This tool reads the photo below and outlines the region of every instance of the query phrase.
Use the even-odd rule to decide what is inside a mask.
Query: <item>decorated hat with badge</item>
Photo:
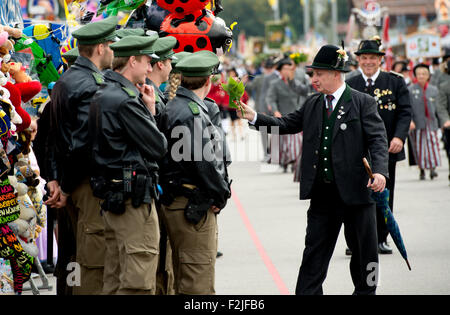
[[[368,40],[362,40],[359,45],[357,50],[354,54],[358,56],[362,54],[374,54],[384,56],[385,54],[384,49],[382,45],[381,40],[379,36],[375,36]]]
[[[348,56],[346,52],[343,47],[339,48],[338,46],[332,45],[325,45],[320,48],[314,59],[312,64],[305,67],[308,69],[315,69],[332,70],[342,72],[348,72],[351,70],[347,67],[346,63],[348,60]]]
[[[196,77],[209,76],[217,73],[220,62],[216,54],[212,53],[211,51],[203,50],[191,54],[180,61],[176,65],[176,70],[182,73],[183,76],[190,77]]]
[[[78,40],[78,45],[91,45],[103,43],[109,41],[117,41],[116,31],[116,27],[118,22],[117,17],[111,16],[105,19],[85,25],[73,32],[72,31],[72,36]]]
[[[154,44],[158,38],[159,38],[157,34],[154,34],[150,36],[136,36],[132,35],[124,37],[117,42],[110,45],[110,47],[114,52],[114,57],[127,57],[132,56],[147,55],[153,58],[159,59],[155,53]]]

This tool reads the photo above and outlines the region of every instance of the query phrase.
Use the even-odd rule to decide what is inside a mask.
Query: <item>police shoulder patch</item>
[[[191,101],[188,105],[191,111],[194,115],[196,115],[200,114],[200,111],[197,103]]]
[[[92,72],[92,76],[93,75],[95,82],[96,80],[97,85],[100,85],[104,83],[104,79],[102,75],[96,72]]]
[[[134,91],[128,88],[124,87],[121,88],[131,97],[136,97],[136,95]]]

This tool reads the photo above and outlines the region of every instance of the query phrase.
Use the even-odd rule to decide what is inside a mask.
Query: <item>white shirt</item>
[[[380,69],[378,69],[376,73],[371,77],[370,77],[372,80],[372,84],[374,84],[376,80],[380,73]],[[369,85],[367,81],[370,78],[366,76],[362,70],[361,69],[361,73],[366,83],[366,87],[367,86]]]
[[[335,107],[339,101],[346,88],[346,84],[344,83],[332,94],[334,97],[334,98],[332,102],[332,109],[334,110]],[[257,114],[255,111],[255,116],[253,120],[250,122],[249,123],[253,125],[254,125],[257,119]],[[324,95],[324,98],[326,102],[326,95]]]
[[[339,101],[339,100],[344,92],[346,88],[346,84],[344,83],[332,94],[334,98],[333,97],[332,104],[332,109],[333,111],[335,107]],[[324,95],[324,98],[326,102],[326,95]]]

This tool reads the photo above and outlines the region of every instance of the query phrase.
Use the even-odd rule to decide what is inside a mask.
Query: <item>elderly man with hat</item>
[[[367,94],[375,98],[378,111],[385,124],[388,140],[389,162],[389,179],[387,182],[387,187],[390,191],[389,200],[389,206],[393,212],[396,165],[397,162],[405,159],[404,143],[408,135],[412,114],[410,95],[407,87],[405,81],[402,76],[394,72],[385,72],[381,70],[381,65],[384,54],[380,39],[376,37],[375,39],[361,41],[359,48],[355,53],[361,70],[361,74],[353,77],[346,81],[349,86],[359,91]],[[379,252],[382,254],[392,254],[392,250],[387,241],[388,231],[381,211],[377,211],[377,221]]]
[[[93,192],[102,200],[101,207],[105,224],[105,233],[106,247],[103,294],[155,294],[156,286],[156,273],[159,256],[159,246],[160,232],[155,203],[158,197],[158,161],[167,153],[167,140],[158,129],[154,118],[155,110],[155,93],[153,88],[145,84],[146,77],[151,71],[151,60],[154,53],[153,45],[158,36],[127,36],[110,46],[114,52],[113,71],[109,73],[108,81],[98,91],[93,98],[89,115],[89,127],[92,133],[93,153],[95,172],[92,181]]]
[[[49,158],[51,167],[50,178],[47,178],[50,196],[46,204],[56,208],[67,206],[66,211],[74,212],[73,218],[78,217],[76,224],[76,261],[80,266],[80,277],[76,279],[76,284],[73,289],[74,294],[97,294],[101,293],[103,282],[104,250],[104,226],[97,198],[94,197],[89,183],[89,178],[91,174],[91,153],[90,136],[88,128],[88,116],[91,99],[104,80],[101,70],[110,68],[113,58],[113,53],[109,45],[116,40],[115,32],[117,24],[117,18],[111,17],[106,19],[83,26],[72,33],[73,37],[78,40],[78,46],[79,56],[72,67],[62,75],[53,88],[50,112],[52,133],[51,138]]]
[[[355,289],[353,294],[376,294],[378,263],[375,205],[371,198],[371,191],[383,191],[388,172],[387,163],[388,158],[386,132],[382,121],[376,109],[376,104],[374,99],[349,87],[344,80],[346,52],[333,45],[325,45],[319,50],[311,66],[306,66],[313,70],[312,81],[318,92],[308,97],[301,108],[281,118],[270,117],[254,111],[248,105],[243,105],[244,115],[257,129],[265,127],[272,133],[293,134],[303,131],[303,145],[301,162],[300,199],[311,199],[308,217],[304,251],[296,288],[296,294],[323,294],[322,287],[342,223],[344,224],[346,240],[354,254],[351,259],[350,270]],[[370,160],[375,179],[370,181],[363,165],[363,156]]]
[[[231,195],[223,165],[223,152],[215,150],[218,146],[216,142],[221,140],[220,133],[211,121],[208,108],[203,101],[211,88],[211,78],[220,63],[218,57],[210,51],[199,51],[181,60],[175,67],[182,73],[181,84],[172,100],[168,102],[161,118],[161,126],[169,142],[169,154],[165,157],[161,167],[161,173],[163,193],[162,198],[162,214],[168,233],[173,253],[173,258],[175,282],[174,286],[176,294],[215,294],[215,264],[217,252],[217,213],[224,208]]]

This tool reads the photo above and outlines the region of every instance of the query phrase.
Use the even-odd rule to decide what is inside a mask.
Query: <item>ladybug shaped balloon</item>
[[[217,14],[223,10],[220,0],[153,0],[152,2],[145,5],[134,11],[127,22],[127,27],[135,28],[144,27],[150,30],[157,31],[161,37],[170,35],[177,39],[177,43],[173,50],[176,52],[184,51],[193,52],[204,50],[209,50],[215,53],[221,51],[226,52],[232,43],[232,32],[226,25],[222,19],[217,17]],[[214,2],[214,12],[204,8],[209,4],[213,7]]]
[[[172,13],[180,15],[185,15],[192,12],[204,9],[208,5],[210,1],[208,0],[157,0],[157,4],[162,8]]]
[[[173,50],[176,52],[185,51],[190,52],[194,52],[202,50],[209,50],[216,53],[221,49],[225,52],[231,44],[232,40],[232,33],[223,20],[214,16],[211,11],[206,10],[206,16],[203,16],[202,10],[186,15],[184,22],[179,23],[177,18],[171,14],[166,17],[161,26],[161,30],[164,34],[173,36],[177,39],[177,43]]]

